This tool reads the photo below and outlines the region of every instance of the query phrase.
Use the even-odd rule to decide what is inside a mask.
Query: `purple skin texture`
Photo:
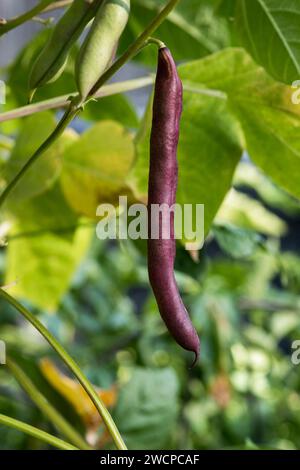
[[[170,208],[176,201],[176,195],[178,175],[177,152],[179,133],[180,120],[182,109],[182,84],[177,71],[176,65],[168,48],[164,47],[159,49],[153,108],[153,118],[150,145],[150,163],[148,197],[148,224],[149,228],[148,245],[148,268],[149,278],[158,306],[161,316],[171,334],[179,345],[185,349],[194,352],[195,356],[194,366],[198,358],[200,349],[200,343],[198,335],[191,322],[190,318],[179,293],[174,274],[174,265],[176,254],[176,241],[174,235],[174,213],[170,218],[170,239],[162,239],[161,230],[158,239],[151,239],[151,214],[152,204],[167,204]]]

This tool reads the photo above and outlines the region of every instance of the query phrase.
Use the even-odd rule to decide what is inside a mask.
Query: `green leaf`
[[[184,99],[184,109],[181,130],[181,134],[178,152],[179,172],[179,180],[177,196],[177,202],[181,204],[204,204],[205,216],[205,233],[208,233],[210,226],[219,207],[231,184],[235,168],[242,154],[242,144],[240,130],[238,124],[226,108],[226,103],[220,100],[204,97],[190,92]]]
[[[239,125],[228,108],[225,100],[218,97],[209,97],[189,90],[184,93],[183,111],[178,151],[179,173],[179,181],[176,201],[180,204],[204,204],[205,216],[205,233],[207,234],[218,209],[230,187],[235,168],[242,154],[242,140]],[[146,199],[148,180],[149,156],[149,145],[152,114],[150,102],[146,112],[142,126],[136,140],[137,160],[130,176],[130,183],[136,196],[142,200]],[[192,68],[191,72],[188,71],[188,65],[180,66],[179,70],[184,82],[188,85],[189,81],[195,76],[195,69],[201,65],[201,61],[191,62]]]
[[[269,206],[273,208],[278,209],[284,214],[296,217],[300,215],[300,201],[293,198],[267,178],[266,176],[253,165],[251,163],[241,162],[238,167],[234,177],[234,185],[238,187],[245,187],[255,191],[262,200]]]
[[[272,314],[271,324],[271,328],[274,335],[279,339],[283,338],[299,328],[299,316],[298,312],[295,312],[287,310],[286,311],[282,309],[280,312],[276,312]]]
[[[217,9],[218,14],[222,15],[222,16],[234,17],[236,10],[237,0],[219,0],[219,5],[218,3],[216,11]]]
[[[78,220],[67,204],[61,192],[58,183],[54,188],[37,198],[25,202],[14,215],[17,219],[12,232],[7,251],[7,265],[6,280],[8,284],[16,282],[11,288],[10,293],[18,298],[25,298],[38,307],[52,311],[56,309],[59,302],[69,286],[75,271],[89,246],[91,237],[91,231],[85,227],[77,228]]]
[[[136,114],[134,108],[128,98],[124,95],[114,95],[112,96],[104,97],[99,101],[92,101],[85,107],[83,112],[80,117],[87,120],[91,121],[110,120],[114,120],[121,123],[125,126],[132,128],[137,127],[139,122]]]
[[[56,123],[52,113],[46,112],[40,114],[31,116],[25,120],[18,136],[10,157],[4,169],[4,176],[9,183],[33,154],[51,133],[54,130]],[[61,168],[60,151],[62,150],[61,139],[45,152],[45,153],[28,171],[13,191],[13,203],[15,204],[35,196],[43,192],[50,187],[58,176]]]
[[[233,189],[232,189],[227,196],[216,217],[216,222],[220,224],[232,224],[245,229],[253,230],[266,235],[278,237],[282,236],[286,233],[288,228],[285,222],[276,215],[269,211],[258,201]]]
[[[75,270],[81,260],[87,249],[90,241],[90,231],[85,228],[74,231],[72,238],[66,236],[58,235],[52,232],[48,232],[32,238],[16,239],[8,245],[8,265],[6,279],[6,283],[16,282],[15,286],[11,287],[10,293],[20,299],[24,298],[28,300],[38,307],[50,311],[55,311],[62,297],[68,289]]]
[[[241,229],[237,227],[230,225],[214,225],[213,232],[219,245],[224,251],[232,257],[237,259],[246,258],[250,257],[255,251],[259,245],[262,239],[256,232],[249,230]]]
[[[214,15],[214,7],[218,0],[181,0],[176,9],[169,14],[167,19],[158,29],[155,34],[160,39],[167,44],[172,51],[176,60],[188,60],[198,58],[230,45],[230,36],[227,24],[225,20]],[[131,43],[158,13],[161,8],[165,5],[165,0],[135,0],[132,4],[130,19],[127,27],[122,37],[120,49],[123,49]],[[147,48],[136,56],[136,60],[141,61],[147,64],[155,65],[156,59],[156,55],[152,48]]]
[[[134,370],[133,374],[129,382],[121,388],[117,404],[113,414],[123,438],[129,449],[133,450],[160,449],[170,442],[169,440],[174,427],[178,412],[178,385],[177,378],[172,369],[165,369],[155,370],[138,368]]]
[[[284,287],[288,288],[291,292],[299,293],[300,287],[300,258],[296,255],[290,252],[286,252],[281,255],[280,259],[281,277],[281,281]]]
[[[290,84],[299,78],[300,72],[300,55],[299,26],[300,4],[298,0],[279,1],[277,0],[239,0],[237,11],[237,25],[241,39],[244,45],[258,63],[262,65],[275,79]]]
[[[245,138],[245,148],[254,162],[279,185],[296,197],[300,198],[300,174],[299,170],[300,148],[299,132],[300,128],[300,107],[292,103],[292,88],[276,82],[265,72],[263,68],[258,66],[244,50],[232,48],[219,52],[201,60],[192,62],[180,67],[182,79],[186,82],[186,94],[191,90],[195,93],[223,92],[227,100],[226,110],[234,114],[239,121],[243,130]],[[218,109],[211,119],[216,119]]]
[[[205,204],[205,232],[207,233],[219,207],[231,185],[233,173],[242,153],[243,148],[248,151],[253,161],[279,185],[295,196],[300,198],[300,175],[299,171],[300,143],[298,136],[300,128],[300,108],[292,104],[291,98],[292,92],[291,88],[276,82],[260,68],[244,50],[232,48],[180,66],[179,71],[184,87],[184,111],[182,116],[180,140],[178,149],[179,173],[178,202],[182,204],[187,203]],[[149,160],[149,139],[151,123],[151,103],[149,105],[136,141],[137,160],[130,177],[130,183],[136,196],[142,199],[146,198]],[[274,215],[272,225],[278,235],[285,231],[285,225]],[[261,231],[269,233],[268,228],[265,223]]]
[[[125,194],[129,191],[125,186],[125,179],[133,162],[134,154],[134,148],[131,135],[118,123],[111,121],[101,121],[83,134],[73,145],[69,146],[64,155],[62,177],[62,188],[66,198],[73,209],[80,214],[95,218],[98,205],[103,202],[116,204],[120,194]]]

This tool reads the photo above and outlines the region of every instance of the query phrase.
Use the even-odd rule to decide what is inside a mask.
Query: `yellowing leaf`
[[[98,427],[101,422],[99,415],[95,407],[90,398],[80,384],[59,371],[50,359],[44,359],[39,363],[43,374],[52,386],[65,398],[70,402],[82,419],[88,429],[92,428],[94,429]],[[107,407],[111,407],[115,405],[117,397],[117,391],[115,386],[114,386],[107,390],[98,389],[97,391],[99,396]]]
[[[93,229],[78,226],[80,222],[75,214],[67,204],[62,193],[60,186],[57,184],[48,191],[39,196],[26,201],[16,209],[12,215],[14,223],[10,236],[7,252],[7,266],[5,283],[10,284],[17,281],[15,286],[10,290],[11,294],[19,298],[24,298],[41,308],[50,311],[55,311],[59,302],[69,286],[73,276],[90,244]]]
[[[71,207],[78,213],[90,217],[95,218],[98,205],[103,202],[118,203],[118,198],[120,194],[126,194],[131,192],[126,187],[125,180],[134,159],[134,148],[132,136],[119,124],[113,121],[101,121],[87,131],[72,145],[65,152],[63,163],[62,182],[62,188],[66,198]]]
[[[82,259],[86,253],[91,241],[91,230],[85,227],[82,227],[65,235],[57,234],[51,231],[39,234],[39,236],[26,236],[14,239],[8,245],[8,265],[5,280],[6,284],[14,284],[10,290],[10,294],[19,298],[24,298],[28,300],[38,307],[53,312],[57,309],[58,304],[68,288],[75,272]],[[19,233],[22,228],[16,228]]]

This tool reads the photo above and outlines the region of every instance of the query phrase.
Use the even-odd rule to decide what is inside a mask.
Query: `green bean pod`
[[[104,0],[97,13],[91,29],[84,42],[80,50],[76,61],[75,70],[75,76],[78,89],[82,99],[86,98],[91,90],[110,64],[120,37],[128,21],[130,9],[130,0]]]
[[[58,79],[63,72],[68,59],[70,50],[81,34],[86,26],[92,19],[103,0],[75,0],[56,25],[47,43],[34,63],[30,73],[29,82],[30,96],[32,97],[36,89],[48,83],[51,83]]]

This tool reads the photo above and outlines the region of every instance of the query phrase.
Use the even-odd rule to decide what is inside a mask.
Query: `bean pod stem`
[[[168,48],[162,47],[159,52],[153,108],[153,116],[150,146],[150,162],[148,200],[149,227],[148,242],[148,266],[149,278],[159,309],[161,316],[170,332],[178,344],[188,351],[194,352],[195,358],[194,365],[199,355],[200,344],[198,336],[191,322],[190,318],[179,293],[174,274],[174,264],[176,253],[176,243],[174,231],[174,211],[170,215],[170,238],[164,239],[160,228],[158,239],[152,238],[153,232],[153,224],[160,221],[154,221],[151,215],[154,205],[166,204],[170,209],[176,202],[177,179],[178,175],[177,151],[180,121],[182,109],[182,84],[177,71],[176,65]]]

